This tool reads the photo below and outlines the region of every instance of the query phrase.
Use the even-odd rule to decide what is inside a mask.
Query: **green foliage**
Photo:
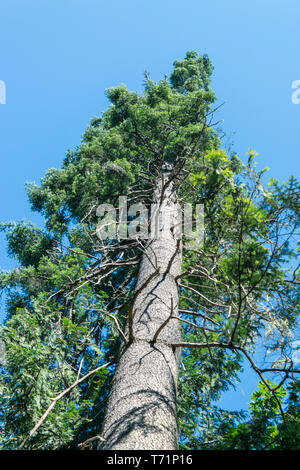
[[[287,388],[279,387],[267,380],[268,387],[262,382],[259,383],[259,389],[252,394],[252,398],[250,404],[250,419],[234,427],[227,426],[222,430],[224,434],[218,444],[213,447],[215,449],[221,448],[222,449],[261,450],[265,449],[278,450],[298,450],[300,447],[300,392],[299,382],[293,382]],[[269,387],[277,388],[275,392],[271,393]],[[281,412],[284,407],[285,409],[284,419]]]
[[[8,249],[8,254],[17,258],[20,264],[25,267],[37,265],[41,257],[47,254],[47,250],[51,250],[53,243],[49,235],[44,233],[41,229],[35,227],[30,223],[19,223],[15,224],[1,224],[0,229],[7,231]]]
[[[210,82],[210,78],[213,68],[212,64],[207,55],[200,57],[193,51],[189,51],[186,56],[182,61],[174,61],[174,70],[170,77],[170,81],[174,88],[182,93],[187,92],[192,92],[201,89],[207,90]]]
[[[266,191],[254,166],[255,152],[249,149],[247,165],[235,154],[228,155],[222,147],[218,133],[208,119],[213,113],[214,94],[209,87],[212,65],[208,58],[190,50],[182,61],[174,61],[174,69],[170,76],[156,83],[146,79],[143,95],[129,91],[124,84],[106,91],[111,104],[102,116],[93,118],[77,149],[67,153],[60,169],[49,169],[40,185],[28,184],[27,189],[32,209],[45,217],[45,231],[24,222],[0,225],[7,235],[9,254],[18,260],[18,268],[1,273],[0,284],[7,297],[7,320],[0,331],[7,353],[7,361],[0,374],[0,443],[2,449],[17,449],[51,403],[51,399],[73,384],[77,378],[116,358],[120,342],[118,327],[111,314],[116,314],[119,327],[124,328],[128,312],[128,302],[135,286],[140,250],[135,245],[125,253],[122,243],[111,247],[112,255],[108,258],[96,235],[97,219],[96,209],[100,203],[118,204],[119,195],[139,194],[139,200],[149,206],[157,168],[166,162],[176,165],[183,162],[181,179],[176,188],[181,201],[205,205],[205,242],[202,251],[184,250],[183,271],[189,273],[182,277],[180,307],[186,311],[183,332],[185,341],[204,343],[217,342],[240,345],[252,351],[258,339],[267,331],[267,346],[285,358],[296,326],[299,312],[299,294],[285,263],[297,256],[293,239],[278,237],[289,228],[294,232],[299,220],[299,185],[293,177],[284,186],[273,180]],[[202,349],[185,349],[182,358],[183,368],[180,372],[178,408],[181,447],[186,448],[273,448],[299,445],[299,402],[296,383],[287,389],[288,420],[281,423],[277,402],[263,387],[253,396],[250,420],[241,423],[244,413],[230,413],[215,406],[214,402],[236,381],[242,368],[241,355],[232,349],[206,347]],[[25,446],[29,449],[77,448],[80,442],[99,433],[114,365],[92,375],[58,401],[49,415]],[[214,321],[201,323],[190,308]],[[277,400],[284,400],[283,388],[276,391]],[[202,274],[192,274],[195,266],[200,266]],[[232,311],[224,310],[224,303],[232,305]],[[202,297],[190,290],[195,285]]]

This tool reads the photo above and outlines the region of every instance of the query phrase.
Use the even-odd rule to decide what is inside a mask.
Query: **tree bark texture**
[[[179,223],[176,196],[173,190],[173,183],[166,184],[170,178],[171,168],[167,166],[158,180],[154,194],[154,202],[158,203],[159,211],[151,211],[152,227],[154,218],[160,214],[161,220],[156,236],[149,239],[141,261],[134,299],[129,314],[127,334],[130,339],[128,345],[122,346],[111,388],[101,435],[105,440],[100,445],[100,449],[121,450],[174,450],[178,448],[178,435],[176,406],[177,398],[177,380],[180,353],[172,348],[171,343],[181,342],[181,330],[180,321],[175,318],[178,314],[178,289],[175,277],[181,274],[182,256],[181,238],[176,235],[174,230],[169,230],[167,222],[172,215]]]

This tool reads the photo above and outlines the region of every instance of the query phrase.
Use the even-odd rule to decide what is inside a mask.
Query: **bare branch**
[[[107,367],[113,363],[109,362],[105,364],[94,369],[79,379],[78,379],[70,386],[64,390],[54,398],[51,398],[52,402],[50,406],[47,409],[33,428],[28,435],[22,442],[19,447],[19,449],[22,449],[26,443],[39,428],[44,422],[49,414],[55,406],[57,402],[67,394],[74,388],[88,378],[88,377],[102,369]]]

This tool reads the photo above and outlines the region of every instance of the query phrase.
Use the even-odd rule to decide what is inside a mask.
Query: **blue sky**
[[[220,102],[226,102],[216,115],[216,119],[224,119],[223,127],[238,154],[244,158],[249,146],[259,152],[258,161],[262,168],[270,166],[269,176],[283,180],[292,174],[299,175],[300,106],[292,103],[292,82],[300,79],[300,65],[299,30],[300,0],[212,0],[204,2],[197,0],[153,0],[146,2],[134,0],[105,2],[101,0],[2,0],[0,8],[0,79],[6,83],[6,104],[0,104],[0,196],[1,200],[0,221],[28,219],[42,225],[42,220],[38,214],[31,213],[24,188],[24,181],[39,181],[49,167],[59,167],[66,151],[78,145],[81,135],[92,117],[100,114],[107,106],[104,89],[124,82],[130,89],[141,91],[144,71],[149,71],[151,79],[158,80],[171,71],[174,60],[183,58],[188,49],[208,54],[215,66],[212,85]],[[256,377],[247,368],[241,390],[226,395],[224,403],[230,408],[243,407],[256,385]],[[0,240],[0,269],[8,269],[16,264],[7,257],[3,235]]]

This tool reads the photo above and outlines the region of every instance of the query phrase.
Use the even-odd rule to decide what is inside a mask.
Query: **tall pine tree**
[[[7,319],[1,330],[1,338],[7,351],[0,378],[1,396],[1,448],[51,449],[74,448],[126,449],[229,448],[233,431],[243,417],[240,412],[230,413],[217,407],[216,402],[237,378],[245,360],[250,363],[285,424],[287,412],[292,426],[299,426],[299,414],[282,405],[281,388],[285,382],[291,384],[299,372],[292,349],[299,310],[299,300],[295,237],[299,222],[299,185],[293,177],[281,186],[275,179],[265,189],[260,178],[264,172],[255,170],[256,152],[249,150],[247,163],[224,149],[214,116],[215,96],[209,87],[213,67],[208,57],[190,51],[182,61],[175,61],[172,74],[155,84],[146,73],[143,94],[131,92],[123,85],[106,91],[111,104],[101,117],[92,119],[78,148],[67,153],[60,170],[50,168],[39,186],[32,184],[27,189],[32,208],[46,218],[44,230],[23,222],[1,224],[7,234],[8,253],[18,259],[19,267],[1,274],[1,287],[7,294]],[[149,215],[155,202],[164,222],[172,212],[178,225],[177,204],[204,205],[204,244],[191,243],[186,235],[161,227],[156,237],[145,238],[143,231],[134,234],[134,213],[129,213],[131,236],[121,237],[122,225],[107,239],[99,238],[99,205],[110,204],[117,208],[121,197],[127,196],[128,204],[143,204]],[[257,364],[253,353],[264,348],[269,352],[265,364]],[[275,371],[278,376],[277,385],[269,381]]]

